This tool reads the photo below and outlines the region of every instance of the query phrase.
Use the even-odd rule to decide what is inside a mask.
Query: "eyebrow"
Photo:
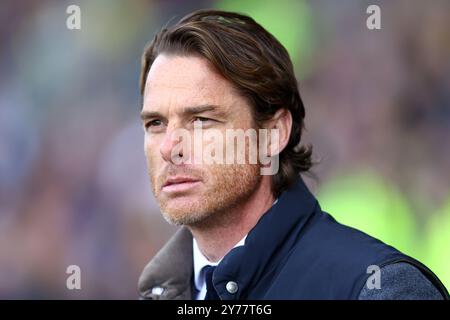
[[[205,112],[210,111],[216,112],[218,115],[222,115],[226,113],[220,110],[219,112],[219,106],[215,105],[207,104],[206,105],[192,106],[183,108],[180,113],[180,114],[185,115],[193,115]],[[164,118],[164,117],[160,112],[156,111],[142,111],[140,115],[141,119],[143,120],[157,117]]]

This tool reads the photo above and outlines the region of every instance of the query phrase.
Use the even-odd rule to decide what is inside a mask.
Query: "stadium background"
[[[138,90],[140,58],[144,45],[163,24],[198,8],[214,7],[248,13],[280,39],[288,49],[294,62],[307,113],[305,142],[313,143],[316,158],[322,161],[313,171],[318,179],[305,178],[324,208],[343,223],[357,227],[423,261],[450,287],[450,9],[450,2],[445,0],[347,1],[326,0],[310,1],[136,1],[114,0],[75,1],[7,1],[0,6],[0,298],[137,298],[137,277],[143,267],[175,230],[162,219],[151,193],[143,155],[143,132],[139,121],[140,101]],[[382,30],[372,31],[366,28],[366,7],[377,3],[381,8]],[[66,290],[66,267],[72,264],[80,265],[82,290]],[[75,3],[81,7],[81,31],[66,29],[66,7]]]

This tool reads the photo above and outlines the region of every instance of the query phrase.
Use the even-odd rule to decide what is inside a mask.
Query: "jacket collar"
[[[186,227],[181,227],[175,234],[145,267],[139,279],[138,284],[139,294],[142,299],[167,299],[171,300],[178,299],[183,299],[187,300],[191,299],[192,291],[191,280],[193,272],[192,236],[190,232]]]
[[[264,276],[269,274],[287,256],[298,240],[298,236],[314,212],[318,202],[308,189],[300,177],[295,184],[281,195],[278,202],[267,211],[260,219],[257,224],[249,233],[243,246],[235,248],[226,255],[218,266],[213,277],[214,286],[222,299],[241,299],[246,298],[246,294],[259,284]],[[239,289],[236,293],[232,294],[227,291],[226,286],[229,281],[236,282]]]
[[[258,284],[262,277],[267,274],[287,256],[297,240],[297,236],[314,212],[317,202],[300,177],[293,187],[283,193],[276,204],[271,207],[260,219],[256,225],[249,233],[245,241],[245,245],[232,249],[221,261],[213,275],[213,283],[220,297],[225,300],[245,298],[245,294]],[[193,266],[192,235],[186,227],[182,227],[149,263],[145,268],[139,279],[139,288],[140,296],[145,299],[191,299]],[[226,286],[230,281],[237,282],[239,290],[232,294],[227,291]]]

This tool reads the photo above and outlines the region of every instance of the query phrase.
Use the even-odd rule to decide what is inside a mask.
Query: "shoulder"
[[[418,268],[408,263],[401,262],[387,265],[380,269],[380,284],[379,289],[375,288],[369,289],[367,285],[364,286],[359,295],[358,299],[361,300],[442,300],[443,296],[439,291]]]
[[[300,240],[296,243],[298,254],[302,256],[308,254],[311,259],[320,258],[322,264],[327,262],[334,268],[342,269],[343,272],[357,268],[360,273],[363,270],[366,274],[367,267],[371,265],[383,265],[391,261],[397,260],[403,254],[395,248],[357,229],[342,224],[338,222],[329,214],[320,210],[305,229]]]
[[[310,268],[309,281],[314,284],[320,284],[324,281],[330,296],[347,299],[395,299],[396,296],[400,296],[404,299],[412,299],[416,294],[418,299],[428,299],[444,298],[438,287],[439,280],[424,266],[419,262],[377,239],[358,230],[341,224],[336,221],[327,212],[319,212],[305,229],[302,236],[296,244],[294,249],[286,264],[285,269],[290,275],[300,268]],[[366,282],[370,275],[372,266],[381,266],[381,289],[369,290],[366,286]],[[404,295],[401,290],[411,291],[411,296]],[[415,290],[410,288],[416,284]]]

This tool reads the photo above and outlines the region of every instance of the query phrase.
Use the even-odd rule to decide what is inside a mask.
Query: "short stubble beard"
[[[260,166],[248,164],[242,165],[233,164],[235,165],[226,165],[226,169],[221,167],[225,165],[215,165],[209,172],[205,185],[207,189],[205,193],[195,201],[181,207],[170,207],[169,201],[175,201],[177,200],[161,199],[155,189],[155,181],[152,177],[153,193],[158,201],[163,216],[170,224],[190,226],[192,227],[211,226],[215,224],[227,225],[233,223],[237,217],[238,212],[233,209],[247,201],[258,188],[262,178],[260,175]]]

